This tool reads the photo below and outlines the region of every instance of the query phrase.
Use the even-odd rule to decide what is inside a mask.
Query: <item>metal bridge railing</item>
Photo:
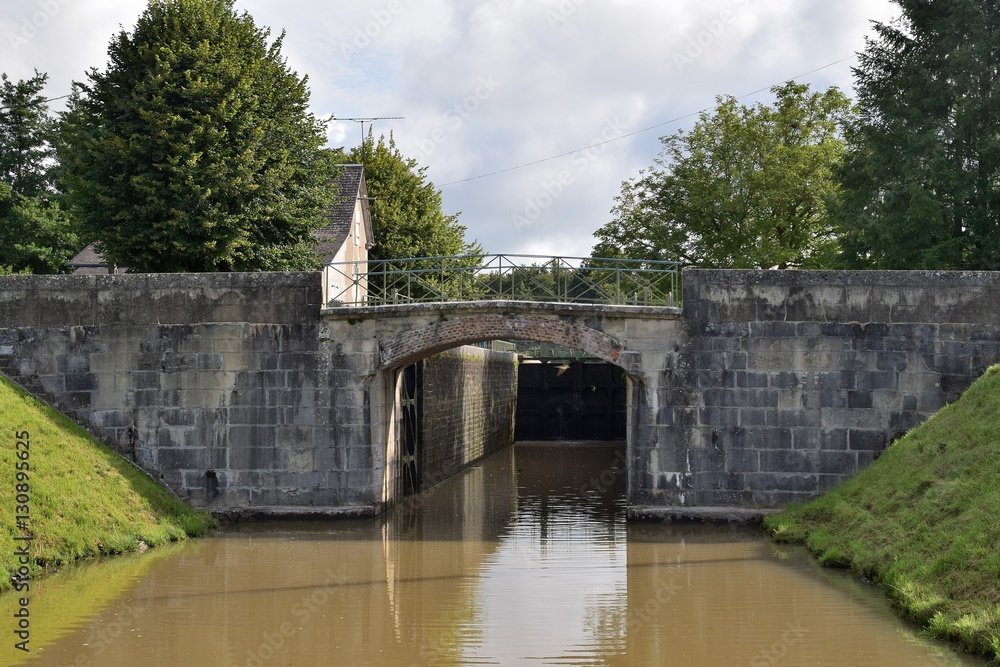
[[[491,254],[417,258],[327,264],[323,270],[328,306],[377,306],[419,303],[462,302],[499,300],[592,304],[657,306],[677,306],[680,301],[681,263],[668,261],[601,258],[549,257],[529,255]]]

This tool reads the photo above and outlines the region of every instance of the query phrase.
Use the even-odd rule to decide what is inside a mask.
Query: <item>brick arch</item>
[[[380,343],[380,365],[383,369],[406,366],[430,355],[467,344],[499,339],[516,339],[551,343],[582,351],[617,365],[624,349],[622,343],[602,332],[576,323],[541,317],[518,315],[485,314],[457,318],[436,323],[401,333]]]

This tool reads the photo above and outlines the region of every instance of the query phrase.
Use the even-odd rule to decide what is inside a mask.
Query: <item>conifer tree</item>
[[[843,264],[850,268],[901,269],[1000,269],[1000,54],[1000,8],[995,0],[892,0],[903,10],[900,20],[889,24],[875,23],[875,37],[870,39],[855,71],[860,117],[848,130],[849,150],[838,175],[843,192],[832,212],[842,231]]]
[[[0,78],[0,272],[56,273],[81,248],[75,222],[59,202],[60,197],[54,186],[53,121],[42,92],[48,77],[36,71],[34,76],[26,80],[12,81],[4,73]]]
[[[311,231],[324,223],[332,201],[333,153],[325,148],[325,127],[309,111],[307,81],[290,70],[281,54],[283,35],[269,44],[269,31],[256,27],[248,13],[236,14],[233,0],[151,0],[131,33],[122,30],[110,43],[107,71],[90,70],[87,83],[77,83],[63,122],[59,152],[65,173],[64,180],[85,227],[109,262],[146,272],[278,270],[318,266],[311,248]]]

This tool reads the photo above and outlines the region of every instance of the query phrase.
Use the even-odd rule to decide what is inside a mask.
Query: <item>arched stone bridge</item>
[[[679,349],[684,337],[681,310],[676,308],[488,301],[460,304],[425,304],[324,310],[320,337],[334,342],[334,356],[358,371],[357,378],[364,378],[365,387],[346,388],[343,398],[368,396],[375,469],[385,471],[384,502],[393,504],[399,468],[396,438],[399,410],[398,372],[401,368],[434,354],[462,345],[494,340],[521,340],[551,343],[578,350],[624,368],[629,381],[627,413],[629,460],[645,462],[630,468],[629,488],[640,488],[650,454],[656,450],[662,378],[667,351]]]
[[[685,271],[682,309],[502,302],[325,309],[321,274],[275,274],[0,277],[0,370],[51,401],[192,503],[221,511],[236,509],[278,514],[314,511],[373,516],[394,503],[398,470],[395,443],[400,367],[458,344],[501,338],[524,338],[575,347],[621,366],[629,376],[628,503],[634,515],[773,508],[817,495],[873,461],[889,442],[959,395],[987,366],[1000,360],[1000,277],[994,273]]]

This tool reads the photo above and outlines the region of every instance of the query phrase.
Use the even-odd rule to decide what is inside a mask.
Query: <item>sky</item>
[[[319,118],[400,118],[375,121],[375,134],[392,132],[400,152],[426,166],[428,176],[442,192],[445,214],[461,213],[460,221],[487,252],[569,256],[589,256],[596,230],[611,220],[611,211],[622,184],[653,164],[661,146],[659,138],[693,126],[700,111],[713,108],[718,95],[733,95],[747,104],[772,101],[769,88],[794,78],[821,90],[836,85],[853,96],[852,68],[874,21],[890,21],[899,9],[888,0],[464,0],[237,0],[235,5],[276,36],[286,31],[283,51],[292,70],[309,78],[312,109]],[[91,68],[106,69],[109,39],[121,29],[131,31],[147,0],[1,0],[0,5],[0,71],[15,79],[28,78],[36,69],[49,74],[48,97],[64,96]],[[360,142],[362,125],[352,120],[335,120],[329,124],[330,146],[351,148]]]

